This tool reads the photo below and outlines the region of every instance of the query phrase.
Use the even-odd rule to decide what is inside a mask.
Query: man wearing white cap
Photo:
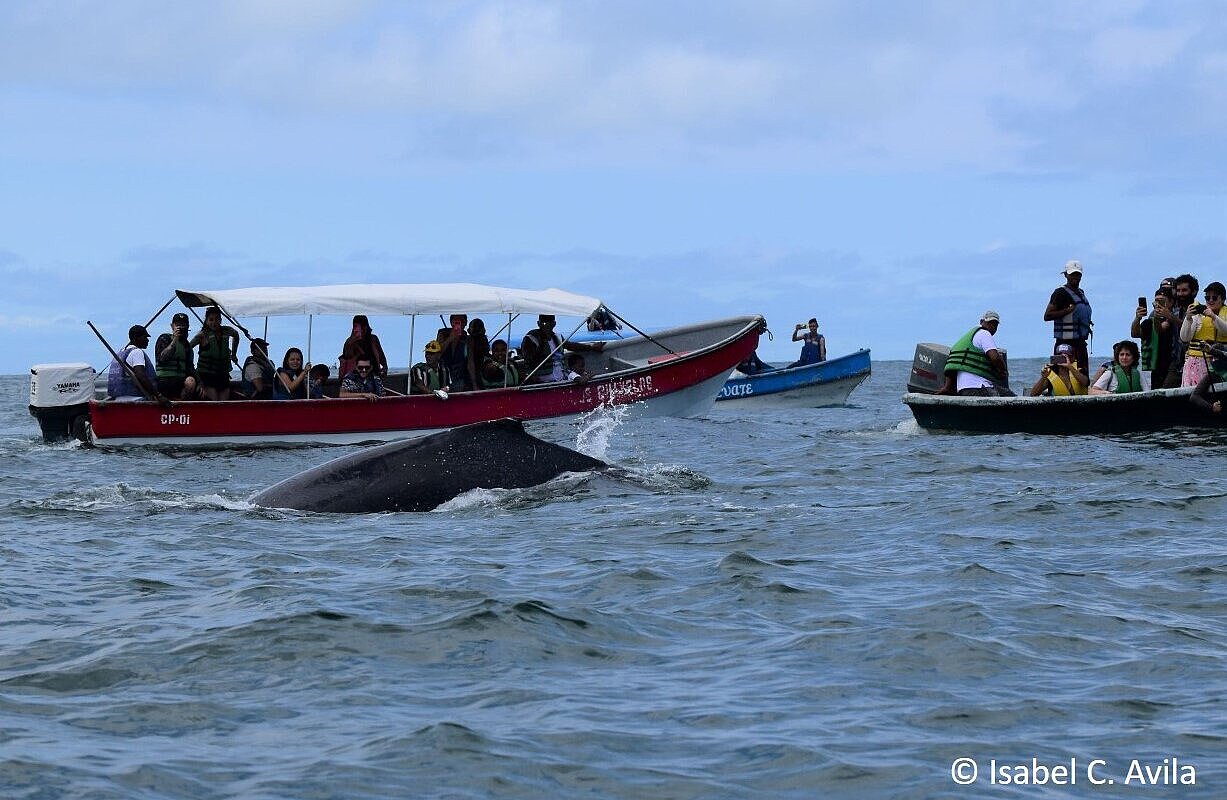
[[[990,309],[982,315],[979,326],[967,332],[952,346],[944,368],[945,384],[938,394],[957,394],[961,396],[1015,396],[1009,388],[1008,369],[1004,358],[999,351],[994,339],[1000,323],[1000,315]]]
[[[1080,286],[1083,270],[1079,261],[1071,260],[1066,263],[1063,273],[1066,277],[1066,283],[1054,290],[1044,314],[1044,320],[1054,322],[1054,355],[1061,344],[1069,344],[1073,350],[1077,364],[1083,373],[1087,372],[1089,365],[1087,341],[1091,334],[1091,306]]]

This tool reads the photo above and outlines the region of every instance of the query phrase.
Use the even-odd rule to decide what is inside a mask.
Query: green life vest
[[[994,381],[997,377],[993,371],[991,363],[985,351],[973,345],[972,340],[975,335],[981,328],[977,327],[967,332],[952,346],[944,368],[945,373],[961,371],[970,373]]]
[[[1111,368],[1115,378],[1115,386],[1114,393],[1125,393],[1138,392],[1142,391],[1141,377],[1140,372],[1136,369],[1130,370],[1128,374],[1119,364],[1113,364]]]
[[[202,331],[204,337],[200,343],[199,356],[197,366],[199,371],[204,374],[215,375],[230,374],[230,352],[227,346],[228,339],[222,327],[215,334],[210,330]]]
[[[156,368],[156,374],[158,378],[185,378],[189,373],[191,353],[185,341],[174,340],[174,353],[170,358],[163,360],[159,359]]]
[[[484,388],[501,388],[505,386],[510,387],[519,385],[520,379],[519,372],[513,364],[501,365],[502,373],[502,377],[494,380],[487,379],[483,372],[482,381]]]
[[[1150,336],[1142,338],[1140,351],[1140,368],[1149,371],[1156,370],[1159,352],[1159,330],[1158,319],[1151,317]]]

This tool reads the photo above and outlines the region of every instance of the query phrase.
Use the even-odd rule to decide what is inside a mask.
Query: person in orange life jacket
[[[1224,307],[1224,298],[1227,293],[1222,283],[1215,281],[1205,287],[1204,294],[1206,301],[1205,305],[1194,303],[1188,305],[1180,330],[1180,340],[1188,345],[1182,373],[1182,386],[1196,386],[1209,372],[1207,362],[1211,346],[1227,343],[1227,311]]]
[[[1092,325],[1090,304],[1080,285],[1083,269],[1079,261],[1073,260],[1066,263],[1063,273],[1066,277],[1066,283],[1053,291],[1043,317],[1045,321],[1054,322],[1054,354],[1061,343],[1072,346],[1078,368],[1085,374],[1089,369],[1089,356],[1087,345]]]
[[[142,400],[149,397],[164,403],[168,400],[159,392],[154,379],[155,367],[145,350],[149,343],[149,333],[143,325],[132,325],[128,333],[128,344],[117,353],[118,359],[112,359],[108,373],[108,395],[113,399],[123,401]],[[124,364],[131,368],[125,369]]]
[[[996,312],[988,309],[982,316],[978,327],[969,331],[952,346],[944,368],[945,384],[936,394],[943,395],[957,394],[961,396],[1014,396],[1008,385],[1009,378],[1007,364],[998,349],[994,338],[1000,323],[1000,315]]]
[[[540,383],[564,380],[563,349],[575,352],[601,352],[604,348],[604,342],[585,343],[567,342],[564,346],[560,346],[561,340],[554,332],[556,320],[554,315],[540,314],[538,320],[538,326],[524,336],[519,351],[528,372],[536,370],[529,382]]]
[[[1040,377],[1028,392],[1029,396],[1047,395],[1052,396],[1065,396],[1086,395],[1088,391],[1089,379],[1078,367],[1074,360],[1074,347],[1068,344],[1060,344],[1050,362],[1042,367]]]

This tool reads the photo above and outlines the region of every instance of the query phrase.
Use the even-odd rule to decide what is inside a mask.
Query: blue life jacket
[[[144,393],[132,377],[128,370],[124,367],[123,363],[132,350],[137,349],[136,345],[129,344],[118,352],[118,359],[111,362],[108,373],[108,393],[111,398],[126,397],[144,397]],[[144,355],[146,376],[153,380],[155,373],[155,367],[147,354]]]
[[[1091,307],[1084,292],[1080,289],[1075,290],[1067,286],[1062,286],[1074,304],[1074,310],[1059,319],[1053,321],[1054,329],[1054,340],[1084,340],[1089,337],[1091,329]]]

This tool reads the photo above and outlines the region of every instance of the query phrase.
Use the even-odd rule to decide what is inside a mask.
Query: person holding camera
[[[1227,291],[1222,283],[1216,281],[1207,285],[1204,290],[1205,304],[1193,303],[1188,306],[1180,331],[1180,340],[1188,344],[1182,375],[1181,387],[1197,386],[1209,373],[1208,360],[1215,344],[1227,343],[1227,313],[1224,309],[1224,300]]]
[[[824,336],[818,333],[818,323],[816,318],[810,318],[807,324],[798,323],[795,327],[792,337],[792,342],[803,341],[803,346],[798,360],[789,365],[789,368],[822,362],[826,360],[826,348]]]
[[[198,394],[193,354],[193,350],[188,341],[189,319],[185,313],[180,312],[173,315],[170,333],[164,333],[159,336],[154,348],[155,352],[157,385],[158,391],[166,397],[179,400],[194,400]]]
[[[1067,344],[1057,344],[1057,351],[1050,359],[1049,363],[1042,367],[1040,377],[1028,392],[1028,396],[1079,396],[1088,394],[1089,381],[1087,375],[1077,366],[1073,345]]]
[[[1180,321],[1171,311],[1174,296],[1171,288],[1161,284],[1160,288],[1155,292],[1151,310],[1148,314],[1144,295],[1138,298],[1138,305],[1130,331],[1130,337],[1141,340],[1139,368],[1149,374],[1151,387],[1161,388],[1167,376],[1173,357],[1173,343]]]

